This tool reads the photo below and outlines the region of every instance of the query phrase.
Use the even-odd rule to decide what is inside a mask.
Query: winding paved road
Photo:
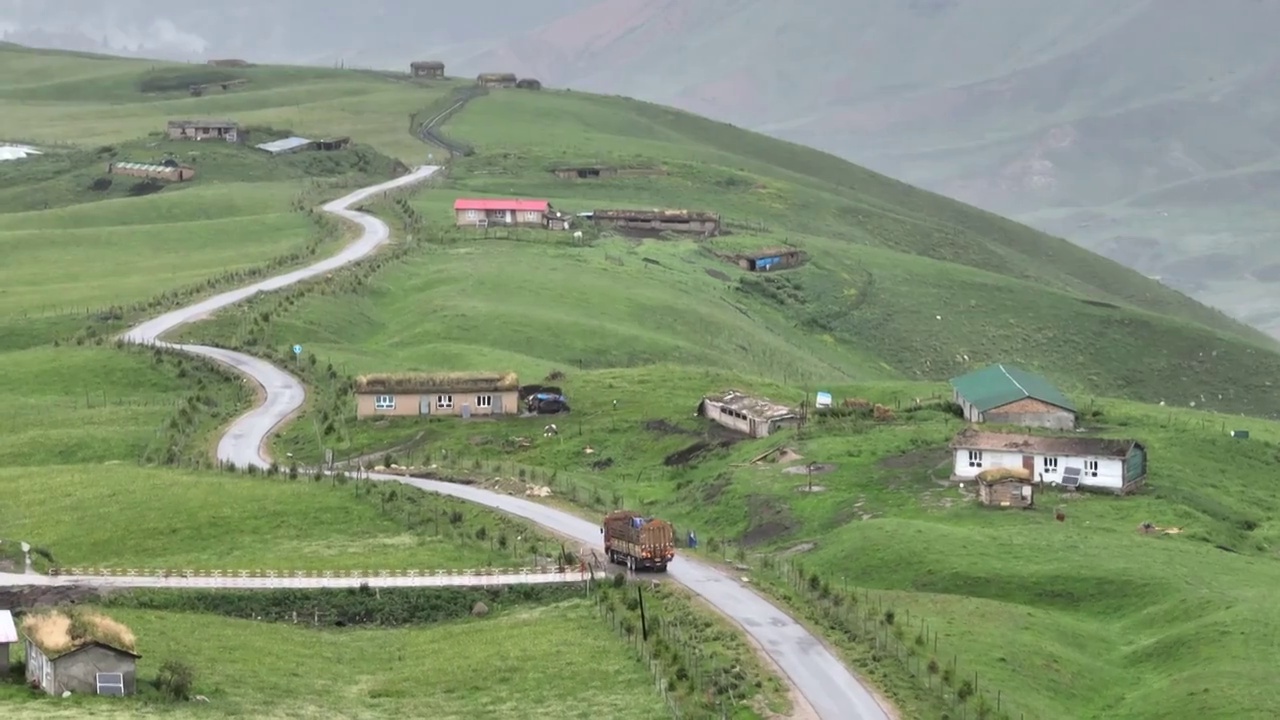
[[[235,420],[218,444],[217,458],[241,466],[270,466],[264,445],[271,432],[302,406],[306,391],[297,378],[263,360],[237,352],[209,346],[174,344],[160,340],[167,333],[260,292],[274,290],[329,271],[364,257],[389,240],[389,229],[381,220],[349,208],[372,196],[424,180],[439,168],[426,165],[398,179],[360,190],[326,204],[322,209],[361,225],[364,234],[340,253],[317,264],[202,301],[138,325],[122,336],[128,342],[163,346],[210,358],[234,369],[259,383],[266,393],[265,403]],[[713,566],[685,556],[671,566],[668,574],[743,626],[790,679],[822,720],[890,720],[873,696],[814,635],[756,592]],[[431,492],[453,496],[527,519],[589,546],[600,541],[599,526],[568,513],[533,502],[472,487],[436,481],[374,474],[375,479],[400,482]]]

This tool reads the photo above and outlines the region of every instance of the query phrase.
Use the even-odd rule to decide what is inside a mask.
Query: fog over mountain
[[[401,68],[414,59],[444,59],[451,75],[510,70],[561,87],[631,95],[684,108],[828,150],[901,179],[1013,217],[1075,240],[1280,335],[1280,212],[1272,208],[1280,182],[1280,6],[1275,0],[831,0],[786,3],[767,0],[479,0],[468,2],[374,0],[358,3],[286,0],[187,5],[145,0],[0,0],[0,32],[9,42],[189,60],[236,56],[256,61]]]

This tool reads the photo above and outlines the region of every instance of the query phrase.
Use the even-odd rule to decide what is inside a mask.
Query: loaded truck
[[[605,554],[612,563],[625,565],[630,569],[649,569],[659,572],[665,572],[668,564],[673,560],[675,552],[674,530],[671,524],[663,520],[645,517],[632,511],[618,510],[606,515],[602,526]]]

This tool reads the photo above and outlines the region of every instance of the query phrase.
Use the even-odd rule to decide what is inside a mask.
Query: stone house
[[[455,416],[464,418],[516,414],[520,412],[519,382],[516,373],[453,373],[433,374],[417,373],[365,375],[357,378],[355,390],[358,418],[366,418],[385,416]]]
[[[518,80],[517,75],[510,73],[483,73],[477,76],[476,84],[481,87],[490,88],[513,88],[517,86]]]
[[[721,227],[721,217],[715,213],[697,211],[668,209],[664,210],[596,209],[589,215],[595,224],[603,226],[610,226],[621,230],[686,233],[707,236],[718,235]]]
[[[442,61],[416,61],[409,64],[412,77],[421,77],[435,79],[444,79],[445,65]]]
[[[219,140],[231,143],[237,143],[242,139],[239,124],[229,120],[169,120],[167,126],[167,137],[172,140]]]
[[[28,684],[56,697],[68,691],[74,694],[124,696],[136,693],[137,660],[142,657],[135,652],[135,640],[128,628],[96,612],[78,608],[74,611],[46,610],[30,613],[23,618],[22,631],[26,656],[25,677]]]
[[[704,396],[697,409],[697,414],[728,428],[756,438],[766,437],[779,430],[799,426],[799,414],[792,408],[774,403],[766,398],[754,398],[733,389],[720,394]]]
[[[1077,412],[1074,404],[1046,378],[1008,365],[996,364],[951,380],[954,392],[954,400],[964,410],[964,418],[971,423],[1007,424],[1058,430],[1070,430],[1076,428]]]

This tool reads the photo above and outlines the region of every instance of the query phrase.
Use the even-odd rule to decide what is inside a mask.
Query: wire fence
[[[957,720],[1025,720],[1026,714],[1016,710],[1002,690],[983,682],[978,669],[962,665],[959,654],[946,648],[939,632],[932,627],[926,618],[912,615],[908,608],[899,612],[883,595],[864,588],[850,588],[842,582],[838,587],[786,559],[761,556],[758,569],[799,596],[825,624],[855,642],[870,647],[872,661],[893,663],[901,668],[928,693],[948,708],[948,716]]]

